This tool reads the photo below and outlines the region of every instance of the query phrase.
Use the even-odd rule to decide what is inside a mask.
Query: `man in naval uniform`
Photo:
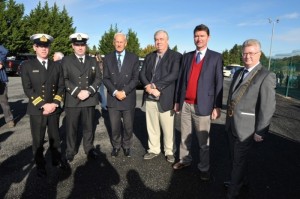
[[[52,36],[45,34],[33,34],[30,38],[33,42],[33,48],[36,53],[36,58],[25,62],[22,66],[21,71],[22,84],[25,93],[29,100],[27,108],[27,113],[30,117],[30,124],[32,139],[32,147],[35,163],[37,167],[37,173],[38,177],[45,177],[47,174],[45,166],[46,162],[43,154],[44,148],[43,147],[46,129],[47,129],[50,149],[52,157],[52,166],[58,166],[63,169],[68,169],[68,164],[61,160],[61,152],[59,130],[59,119],[62,108],[60,106],[64,96],[64,89],[63,72],[61,66],[48,58],[50,50],[50,45],[53,40]]]
[[[66,142],[67,146],[66,153],[66,158],[68,162],[72,162],[78,150],[78,146],[76,146],[79,127],[80,125],[82,130],[83,146],[84,150],[87,155],[88,159],[97,159],[97,154],[93,145],[94,137],[95,107],[99,102],[97,92],[102,81],[102,75],[95,58],[87,55],[86,54],[88,35],[81,33],[73,33],[69,38],[71,41],[74,54],[63,57],[62,64],[66,89],[65,107],[66,121]]]

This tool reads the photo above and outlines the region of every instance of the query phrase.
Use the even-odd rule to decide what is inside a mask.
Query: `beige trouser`
[[[192,160],[191,152],[192,136],[193,128],[194,128],[200,149],[199,154],[200,158],[200,162],[198,165],[198,169],[201,171],[209,171],[209,134],[211,122],[210,120],[210,116],[199,116],[196,111],[198,110],[197,105],[189,104],[184,102],[181,113],[181,137],[180,150],[179,154],[180,162],[186,163],[190,163]]]
[[[154,101],[146,100],[145,106],[146,112],[146,122],[148,134],[148,147],[149,145],[148,153],[152,153],[159,154],[161,150],[160,142],[161,132],[161,128],[163,132],[164,151],[166,156],[167,155],[173,155],[174,133],[174,115],[173,110],[171,111],[167,111],[163,112],[159,103],[159,102]]]

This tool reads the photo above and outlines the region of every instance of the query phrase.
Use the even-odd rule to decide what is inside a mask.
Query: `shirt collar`
[[[45,63],[47,66],[48,60],[49,59],[45,59],[45,60],[39,57],[37,57],[37,58],[42,65],[43,60],[44,61],[47,63]]]
[[[199,52],[201,52],[201,56],[204,57],[206,53],[207,49],[206,47],[205,49],[200,51],[196,50],[196,54]]]
[[[256,67],[256,66],[260,64],[260,62],[259,62],[254,66],[252,67],[247,69],[246,67],[245,69],[249,70],[247,71],[250,72]]]

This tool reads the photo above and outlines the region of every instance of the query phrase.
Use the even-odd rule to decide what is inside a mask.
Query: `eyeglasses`
[[[256,53],[252,52],[248,52],[250,53],[242,53],[242,56],[246,57],[248,54],[251,58],[252,57],[257,54],[261,52],[254,52]]]

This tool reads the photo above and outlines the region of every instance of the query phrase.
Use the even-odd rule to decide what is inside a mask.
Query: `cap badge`
[[[44,34],[41,38],[40,36],[40,41],[43,42],[47,42],[47,39]]]
[[[81,39],[82,41],[82,36],[79,34],[78,34],[76,39],[80,41]]]

